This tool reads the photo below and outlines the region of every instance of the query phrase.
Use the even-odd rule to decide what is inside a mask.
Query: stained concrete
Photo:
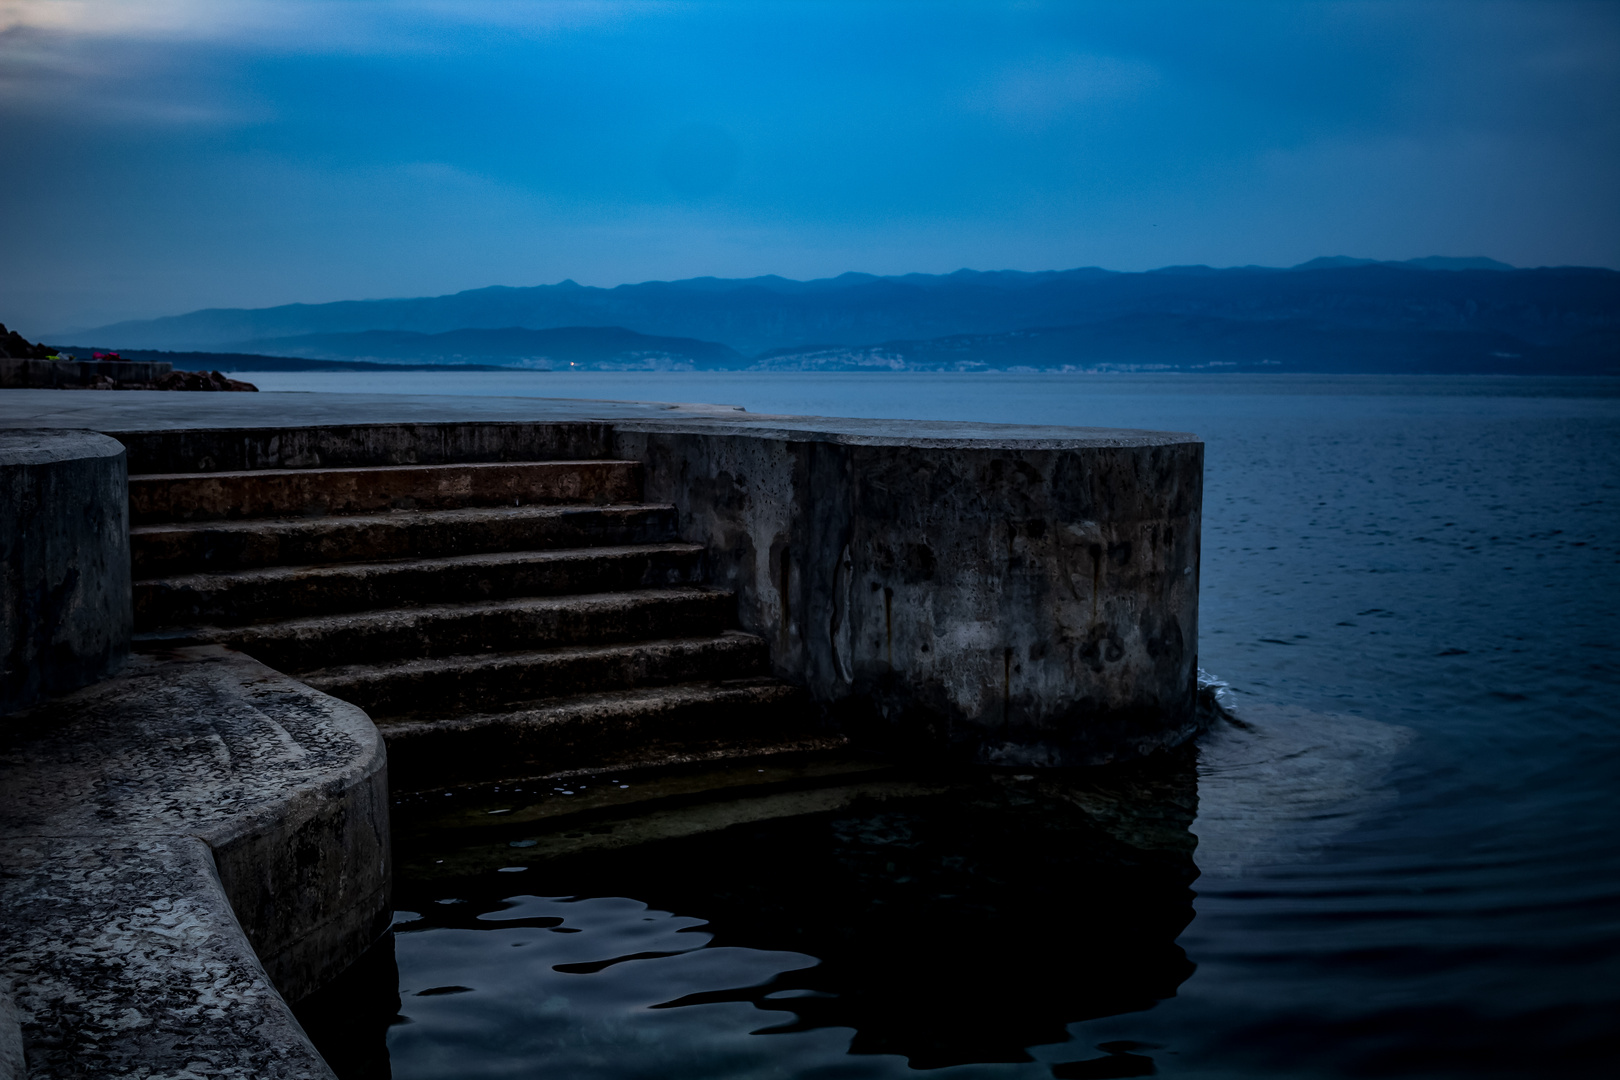
[[[115,671],[128,654],[132,619],[125,454],[122,445],[110,438],[90,431],[0,429],[0,572],[0,715],[82,686]]]
[[[707,680],[725,675],[746,676],[765,674],[767,655],[763,642],[751,635],[728,631],[711,636],[671,638],[606,645],[576,645],[542,650],[428,658],[407,658],[388,663],[337,666],[300,673],[303,679],[326,692],[358,703],[380,718],[432,712],[444,715],[504,705],[644,686]]]
[[[1162,432],[753,415],[725,408],[559,399],[390,397],[382,395],[266,394],[187,407],[128,394],[104,406],[40,396],[35,414],[118,434],[141,460],[161,460],[183,442],[188,453],[223,463],[249,456],[262,468],[307,467],[364,451],[384,461],[413,460],[447,446],[476,446],[492,460],[509,460],[502,439],[549,447],[596,441],[609,455],[644,465],[646,498],[678,507],[681,538],[704,547],[709,582],[737,592],[741,626],[769,643],[773,671],[805,686],[849,730],[914,754],[936,752],[982,762],[1027,766],[1097,764],[1177,745],[1200,728],[1194,707],[1203,446],[1194,436]],[[270,434],[271,421],[297,436]]]
[[[429,657],[719,634],[735,625],[735,599],[727,593],[691,585],[555,597],[531,597],[395,608],[285,620],[234,627],[171,628],[136,637],[137,643],[228,644],[284,672],[295,674],[336,664],[386,663],[405,657]]]
[[[163,522],[248,518],[300,513],[311,515],[364,513],[397,509],[445,510],[473,506],[567,503],[600,505],[636,501],[641,493],[640,466],[633,462],[596,460],[387,466],[332,469],[262,469],[228,472],[146,473],[133,475],[130,482],[131,518],[136,525]]]
[[[484,780],[595,775],[610,769],[667,768],[692,763],[748,759],[750,777],[757,771],[753,762],[845,748],[849,740],[820,726],[803,690],[769,678],[736,678],[720,681],[639,688],[584,695],[501,712],[433,714],[379,722],[389,745],[391,775],[397,791],[413,792]]]
[[[0,729],[0,977],[13,986],[30,1077],[173,1076],[330,1077],[286,1007],[341,972],[385,931],[389,918],[388,793],[382,741],[365,714],[227,649],[204,647],[133,658],[119,676],[6,719]]]
[[[231,625],[282,617],[297,617],[400,606],[510,597],[613,591],[638,587],[682,584],[696,580],[704,549],[700,545],[674,543],[580,549],[498,552],[415,560],[286,567],[275,566],[213,574],[202,573],[138,581],[133,585],[137,626],[142,629],[203,624]]]
[[[738,593],[741,626],[771,642],[776,673],[806,684],[816,699],[846,708],[846,729],[911,754],[935,751],[988,764],[1044,766],[1096,765],[1177,745],[1196,733],[1197,608],[1203,447],[1193,436],[1134,432],[1081,433],[1048,428],[1043,439],[986,440],[984,425],[962,425],[955,439],[804,433],[801,425],[747,427],[697,420],[678,424],[635,421],[616,424],[616,453],[645,462],[647,495],[680,506],[683,537],[707,547],[711,583]]]
[[[131,566],[137,579],[197,572],[328,563],[438,557],[520,550],[543,550],[663,542],[676,538],[677,520],[674,506],[637,504],[617,506],[512,506],[324,517],[152,525],[131,528]]]

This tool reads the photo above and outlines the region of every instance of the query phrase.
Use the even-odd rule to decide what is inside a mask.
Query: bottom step
[[[428,790],[472,782],[706,761],[843,747],[848,740],[819,726],[817,711],[804,690],[768,677],[623,690],[527,703],[502,712],[440,716],[422,714],[376,721],[387,745],[391,789],[396,793]]]

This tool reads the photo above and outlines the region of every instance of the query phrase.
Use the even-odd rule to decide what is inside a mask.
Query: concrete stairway
[[[802,692],[769,676],[765,642],[736,629],[734,596],[701,585],[702,548],[677,541],[675,507],[641,502],[641,465],[627,460],[555,460],[130,475],[131,541],[137,647],[214,643],[230,645],[327,693],[366,708],[388,741],[391,781],[398,790],[419,790],[468,781],[819,748],[836,742],[815,732]]]

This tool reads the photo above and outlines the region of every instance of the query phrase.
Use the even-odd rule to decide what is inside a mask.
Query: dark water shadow
[[[860,801],[837,811],[732,826],[713,833],[548,859],[524,875],[523,891],[552,896],[633,898],[656,909],[704,919],[713,946],[807,954],[820,962],[748,987],[715,986],[654,1006],[673,1010],[712,1002],[746,1002],[787,1021],[759,1028],[762,1035],[830,1028],[853,1029],[848,1053],[902,1055],[914,1069],[1033,1060],[1029,1047],[1067,1041],[1072,1022],[1148,1008],[1172,995],[1195,968],[1175,941],[1193,917],[1195,780],[1190,760],[1175,759],[1147,768],[1022,776],[981,773],[962,778],[943,795]],[[433,912],[435,925],[483,929],[516,883],[510,876],[487,874],[398,885],[400,907]],[[1068,1064],[1062,1075],[1147,1075],[1151,1060],[1112,1055],[1107,1062]],[[435,903],[446,894],[460,898],[452,908]],[[630,958],[603,957],[593,970]]]
[[[390,1080],[392,1074],[386,1036],[400,1009],[394,934],[390,932],[333,982],[295,1004],[292,1011],[315,1046],[341,1080]]]

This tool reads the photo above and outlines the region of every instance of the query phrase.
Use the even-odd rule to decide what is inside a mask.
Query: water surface
[[[1221,728],[1202,747],[1179,830],[1196,847],[1132,846],[1007,779],[964,832],[958,799],[864,809],[742,829],[638,857],[464,878],[445,896],[401,882],[407,929],[398,940],[405,1023],[391,1029],[394,1076],[888,1076],[926,1068],[951,1076],[1610,1076],[1620,1007],[1620,857],[1613,797],[1620,772],[1616,599],[1620,594],[1620,384],[1613,380],[1204,376],[473,374],[390,376],[389,390],[715,401],[767,412],[1118,426],[1197,431],[1207,442],[1200,664],[1226,681],[1245,728]],[[253,376],[265,388],[364,389],[365,376]],[[771,907],[769,887],[800,880]],[[979,892],[948,883],[965,872]]]

